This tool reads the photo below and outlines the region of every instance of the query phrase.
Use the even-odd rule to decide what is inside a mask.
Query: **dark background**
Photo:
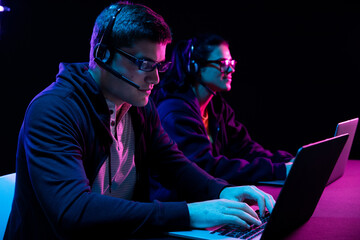
[[[214,32],[229,40],[233,58],[238,60],[237,70],[233,77],[232,90],[224,95],[237,113],[237,119],[246,125],[252,137],[266,148],[286,150],[295,154],[300,146],[333,136],[337,122],[360,116],[360,110],[358,104],[358,81],[360,74],[360,4],[328,3],[319,3],[299,1],[267,3],[260,1],[188,1],[143,0],[134,2],[147,5],[163,16],[172,29],[174,41],[190,37],[198,32]],[[29,0],[7,1],[1,3],[11,8],[11,12],[0,13],[0,47],[1,111],[1,154],[0,175],[15,171],[15,164],[17,137],[26,108],[33,97],[55,79],[59,62],[77,62],[88,61],[89,41],[94,21],[102,9],[114,1],[77,0],[37,1]],[[350,158],[360,159],[359,145],[360,141],[357,133]]]

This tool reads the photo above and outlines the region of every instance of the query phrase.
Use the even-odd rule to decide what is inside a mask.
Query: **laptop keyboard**
[[[252,239],[262,233],[264,230],[267,222],[270,217],[270,213],[268,212],[267,211],[264,217],[259,217],[262,223],[260,226],[256,226],[252,225],[250,229],[244,229],[244,228],[237,225],[230,224],[224,225],[217,229],[211,232],[211,234],[217,234],[230,237],[242,239]],[[259,211],[257,209],[256,213],[259,215]]]

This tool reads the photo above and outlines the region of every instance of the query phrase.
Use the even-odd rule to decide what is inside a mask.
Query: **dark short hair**
[[[100,13],[95,22],[90,43],[90,63],[93,62],[93,52],[95,47],[99,42],[111,19],[119,8],[121,8],[121,12],[117,15],[111,34],[108,44],[117,47],[130,47],[139,40],[148,40],[157,43],[168,44],[172,42],[171,30],[161,15],[158,14],[148,7],[140,4],[136,4],[125,1],[121,1],[109,6]]]

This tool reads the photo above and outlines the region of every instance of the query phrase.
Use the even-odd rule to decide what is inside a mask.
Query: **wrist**
[[[224,197],[224,190],[226,192],[228,188],[236,186],[234,185],[228,185],[224,187],[223,187],[219,194],[218,199],[223,199]]]

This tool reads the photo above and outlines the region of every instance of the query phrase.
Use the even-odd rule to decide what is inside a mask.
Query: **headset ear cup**
[[[109,60],[111,55],[109,50],[106,45],[99,43],[95,46],[94,53],[94,57],[99,59],[103,62],[105,63]]]
[[[191,75],[196,75],[199,69],[198,70],[198,65],[194,59],[193,58],[194,46],[193,44],[194,40],[192,39],[191,38],[188,42],[186,49],[187,49],[188,53],[188,60],[187,69],[187,73]]]
[[[193,60],[191,60],[188,65],[188,73],[193,75],[197,73],[198,71],[198,64]]]
[[[187,65],[187,69],[186,69],[188,74],[192,73],[191,72],[191,60]]]
[[[193,72],[195,75],[198,71],[198,65],[193,59]]]

